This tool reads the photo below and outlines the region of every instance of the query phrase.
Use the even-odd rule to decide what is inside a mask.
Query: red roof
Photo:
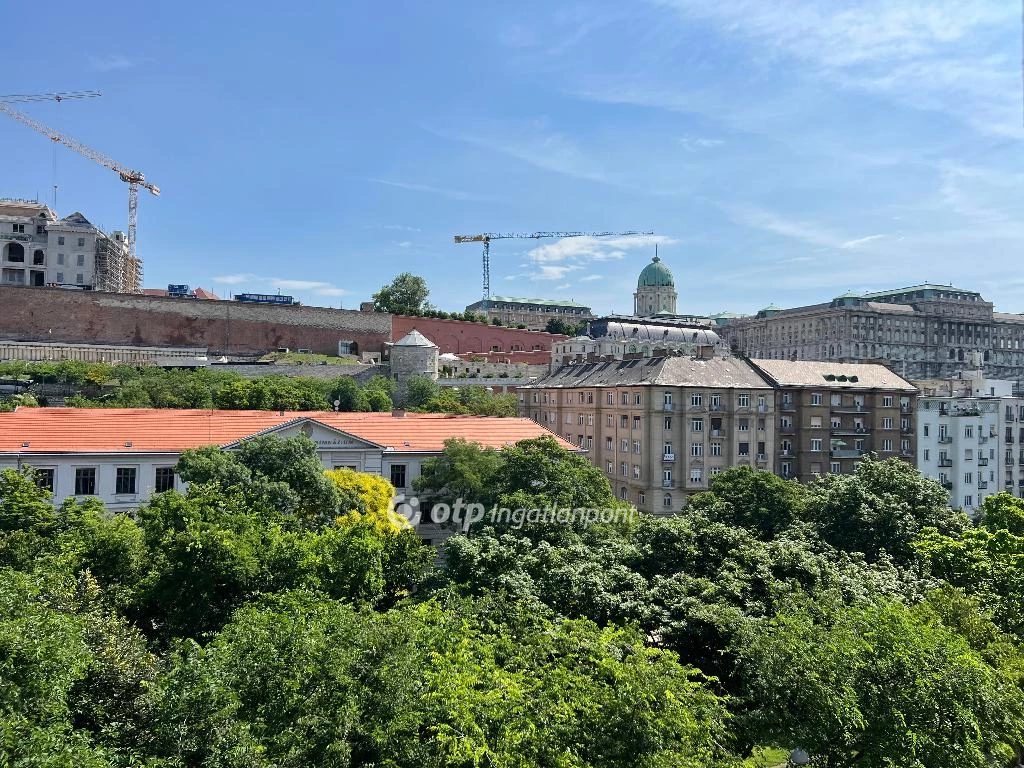
[[[540,436],[554,436],[564,448],[576,448],[530,419],[407,413],[403,416],[381,413],[293,412],[212,410],[33,408],[20,407],[13,412],[0,414],[0,453],[87,453],[110,452],[137,453],[173,453],[210,444],[226,445],[291,422],[308,419],[377,445],[393,447],[396,452],[440,452],[446,439],[461,438],[493,448]]]

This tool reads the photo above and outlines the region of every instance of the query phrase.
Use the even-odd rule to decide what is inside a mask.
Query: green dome
[[[638,281],[638,288],[649,287],[674,287],[674,283],[672,275],[669,269],[663,264],[658,256],[655,256],[650,264],[645,267],[640,274]]]

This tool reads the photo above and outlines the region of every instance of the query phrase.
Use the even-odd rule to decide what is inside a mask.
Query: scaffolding
[[[142,293],[142,260],[131,255],[123,232],[115,231],[111,236],[100,235],[96,239],[94,290],[119,293]]]

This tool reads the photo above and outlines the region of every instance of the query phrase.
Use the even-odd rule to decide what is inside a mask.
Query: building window
[[[822,438],[813,438],[810,442],[810,450],[814,452],[820,452],[822,449]]]
[[[115,490],[115,494],[120,495],[132,495],[136,493],[137,483],[137,469],[133,467],[120,467],[116,469]]]
[[[892,407],[893,405],[894,399],[892,395],[884,395],[883,398],[883,407]]]
[[[822,405],[822,394],[816,392],[811,394],[811,405],[818,406]]]
[[[790,462],[783,462],[781,465],[781,473],[782,477],[787,478],[791,476],[791,466]]]
[[[927,425],[923,425],[923,434],[924,438],[929,436],[930,429],[929,425],[925,424]]]
[[[966,438],[973,438],[973,426],[967,425],[965,426],[964,435]]]
[[[750,403],[750,394],[739,394],[737,397],[737,406],[742,408],[749,407]]]
[[[628,476],[628,464],[625,462],[620,462],[620,474],[625,477]]]
[[[923,452],[923,459],[924,461],[928,461],[930,457],[930,450],[928,449],[924,449]]]
[[[628,496],[628,490],[626,486],[622,486],[620,490],[620,499],[625,500],[627,500]]]
[[[663,508],[670,509],[672,506],[672,494],[663,494]]]
[[[629,403],[629,397],[628,393],[622,393],[621,396],[621,404],[624,405],[628,405]]]
[[[641,452],[641,441],[637,440],[633,440],[633,453],[639,455]]]
[[[84,277],[83,273],[78,273],[76,277],[76,284],[80,285],[84,284]]]
[[[669,431],[672,429],[672,417],[664,417],[664,430]]]
[[[973,495],[966,495],[964,498],[964,506],[969,508],[973,506]]]
[[[742,418],[737,420],[737,425],[738,431],[749,431],[749,419]]]
[[[698,432],[703,431],[703,419],[699,418],[696,418],[691,420],[691,427],[693,431]]]
[[[405,488],[407,484],[407,465],[403,464],[394,464],[390,466],[390,476],[391,484],[396,488]]]
[[[702,393],[695,393],[691,395],[691,405],[696,407],[702,405]]]
[[[703,443],[696,442],[691,444],[691,456],[695,457],[699,457],[703,456]]]
[[[614,420],[613,416],[609,414],[610,415],[606,415],[606,426],[609,427],[613,427],[614,425]]]
[[[738,455],[742,457],[749,456],[749,442],[739,442],[738,445]]]
[[[611,452],[613,449],[613,441],[611,437],[606,437],[605,450]]]
[[[722,456],[722,444],[718,442],[712,442],[710,445],[710,456]]]
[[[58,245],[64,245],[65,243],[65,237],[63,236],[58,236]]]
[[[638,505],[644,505],[645,503],[645,492],[643,491],[639,491],[638,494],[637,498],[638,502]]]
[[[52,493],[54,489],[54,478],[55,470],[51,468],[33,468],[34,472],[35,482],[38,488],[48,491]]]
[[[629,424],[627,415],[620,415],[620,428],[628,428]]]
[[[641,418],[638,416],[633,416],[633,430],[639,430],[641,427]]]
[[[12,224],[12,232],[17,233],[24,233],[24,224],[20,224],[14,223],[16,224]]]
[[[620,440],[620,452],[628,453],[629,449],[629,440],[624,438]]]
[[[578,413],[577,421],[578,425],[584,425],[584,414],[580,413],[579,415]]]
[[[710,407],[715,410],[721,409],[721,395],[715,394],[710,396]]]
[[[710,477],[714,477],[721,473],[721,467],[710,467],[708,473]]]
[[[84,247],[85,245],[85,238],[83,237],[79,237],[77,241],[78,247]]]
[[[612,461],[608,460],[607,462],[606,460],[606,472],[610,474],[614,472]]]
[[[901,453],[909,453],[910,449],[910,441],[905,439],[901,441]]]
[[[965,484],[971,484],[973,481],[973,474],[972,472],[968,472],[964,474],[964,480]]]
[[[893,419],[890,417],[884,417],[882,421],[882,428],[887,430],[893,428]]]
[[[892,446],[893,444],[891,439],[885,439],[883,442],[883,451],[890,452],[892,451]]]
[[[78,254],[77,257],[76,261],[76,265],[80,267],[84,266],[85,262],[85,258],[83,254]]]
[[[95,495],[96,487],[96,468],[77,468],[75,471],[75,496]]]
[[[663,455],[666,457],[674,457],[674,451],[672,443],[665,443],[663,447]]]
[[[155,493],[161,493],[174,490],[175,486],[175,476],[173,467],[158,467],[155,471]]]
[[[640,465],[635,465],[634,463],[633,468],[633,479],[640,479],[641,474],[641,470]]]
[[[57,264],[63,266],[65,263],[65,255],[62,253],[58,253],[57,258]]]
[[[691,473],[690,478],[691,483],[702,483],[702,468],[696,467],[691,469]]]
[[[607,394],[606,392],[606,402],[609,406],[614,404],[614,395],[612,392],[608,392]]]
[[[634,396],[634,405],[638,406],[642,404],[642,394],[637,392]]]
[[[839,474],[841,471],[841,466],[840,462],[830,462],[830,472],[834,474]]]

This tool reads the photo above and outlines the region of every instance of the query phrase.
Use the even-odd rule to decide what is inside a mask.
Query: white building
[[[422,462],[441,453],[445,440],[457,437],[498,449],[522,440],[554,434],[528,419],[404,413],[364,413],[141,409],[20,408],[10,413],[0,413],[0,469],[31,467],[40,473],[41,484],[52,492],[55,505],[69,498],[97,497],[112,511],[131,511],[147,501],[152,494],[185,487],[173,470],[183,450],[216,444],[226,451],[257,435],[288,437],[305,434],[315,441],[320,459],[327,469],[345,468],[381,475],[409,497],[414,479],[420,475]],[[417,531],[429,541],[448,535],[425,518]],[[573,447],[556,437],[565,448]]]
[[[32,286],[57,285],[118,292],[136,293],[140,291],[138,265],[128,257],[126,237],[123,232],[104,233],[78,212],[58,220],[57,215],[46,205],[38,202],[5,199],[0,202],[0,284]]]
[[[915,382],[922,392],[918,399],[917,443],[919,471],[940,481],[950,493],[950,504],[971,513],[975,512],[987,496],[1004,491],[1021,497],[1024,486],[1024,399],[1013,396],[1013,382],[986,378],[981,370],[964,371],[956,378]]]

